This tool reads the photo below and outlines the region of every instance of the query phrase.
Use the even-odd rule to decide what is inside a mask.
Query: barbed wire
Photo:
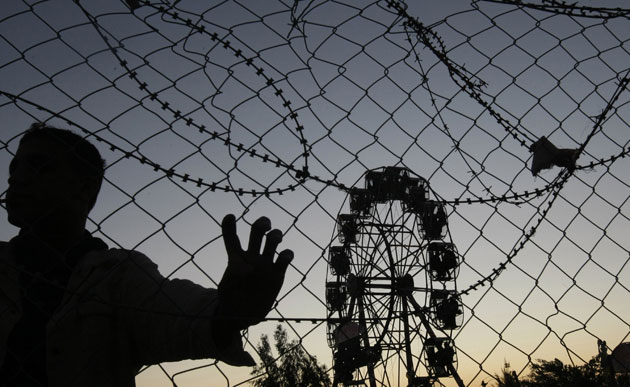
[[[548,0],[544,0],[539,4],[529,2],[520,0],[477,0],[513,6],[519,6],[552,13],[557,14],[561,14],[569,16],[594,18],[603,19],[608,19],[620,17],[628,17],[630,13],[627,9],[623,9],[619,7],[615,8],[600,7],[584,6],[580,5],[576,2],[572,3],[567,3],[566,1]]]

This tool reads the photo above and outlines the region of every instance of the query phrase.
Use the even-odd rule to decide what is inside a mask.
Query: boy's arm
[[[252,224],[247,250],[243,250],[236,232],[236,218],[232,215],[227,215],[222,222],[223,237],[228,255],[228,264],[217,289],[207,289],[190,281],[179,279],[169,280],[160,275],[155,264],[142,254],[133,251],[122,266],[124,270],[118,273],[121,285],[118,294],[122,295],[119,301],[122,306],[120,315],[133,343],[134,357],[140,364],[153,364],[161,362],[212,357],[232,365],[243,366],[252,366],[256,364],[249,354],[243,350],[240,331],[261,322],[273,307],[283,282],[286,271],[293,258],[293,252],[289,250],[281,251],[274,263],[277,245],[282,241],[282,232],[276,229],[272,230],[270,220],[262,216]]]
[[[129,258],[120,266],[117,274],[120,279],[116,282],[120,289],[113,289],[119,296],[119,318],[120,326],[124,327],[132,350],[132,358],[140,364],[144,365],[188,359],[214,358],[235,366],[256,365],[251,356],[243,350],[240,331],[218,321],[218,293],[216,289],[209,289],[184,279],[166,279],[159,273],[156,264],[140,253],[130,252]]]

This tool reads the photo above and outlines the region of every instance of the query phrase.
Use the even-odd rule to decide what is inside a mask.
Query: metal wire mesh
[[[89,229],[112,245],[142,251],[152,258],[165,276],[191,279],[205,286],[215,287],[226,264],[220,237],[219,220],[230,211],[248,223],[265,214],[285,233],[283,245],[297,253],[276,306],[266,321],[248,330],[247,349],[254,352],[260,334],[271,332],[280,321],[307,351],[331,367],[332,357],[326,342],[325,282],[329,247],[337,243],[335,231],[337,214],[348,211],[350,188],[363,185],[364,172],[384,166],[402,166],[427,180],[447,210],[450,236],[462,258],[457,287],[465,308],[463,326],[454,333],[459,373],[467,386],[491,380],[506,358],[520,374],[537,358],[558,358],[579,364],[595,355],[599,338],[612,348],[630,335],[628,245],[630,182],[626,158],[629,148],[630,13],[614,0],[597,9],[586,2],[569,5],[553,1],[420,2],[327,0],[293,1],[51,1],[5,0],[0,15],[0,159],[8,166],[20,136],[33,121],[48,122],[83,133],[99,147],[108,164],[100,199],[90,216]],[[248,371],[207,360],[156,365],[143,369],[136,378],[138,386],[240,385],[255,379]],[[579,150],[576,168],[555,168],[532,177],[530,147],[543,135],[559,147]],[[1,235],[6,241],[17,231],[2,220]],[[404,373],[390,378],[392,384],[406,384]],[[6,167],[0,179],[6,191]],[[443,378],[440,383],[454,385],[453,379]]]

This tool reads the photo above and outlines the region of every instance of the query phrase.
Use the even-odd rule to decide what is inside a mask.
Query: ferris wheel
[[[463,307],[456,289],[456,280],[459,270],[460,258],[454,244],[449,241],[447,216],[443,203],[430,199],[430,187],[426,180],[401,167],[384,167],[369,171],[364,176],[365,188],[351,188],[349,195],[350,212],[338,214],[335,237],[328,251],[328,266],[326,286],[327,322],[328,343],[333,351],[335,385],[367,385],[371,387],[399,385],[416,386],[432,386],[439,378],[453,377],[459,386],[464,386],[457,373],[457,358],[452,337],[453,330],[461,326],[463,319]]]

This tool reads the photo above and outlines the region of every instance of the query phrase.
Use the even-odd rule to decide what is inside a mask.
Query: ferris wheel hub
[[[394,289],[396,294],[400,296],[409,296],[413,293],[414,287],[414,281],[411,275],[407,273],[403,276],[399,277],[394,280]]]
[[[366,285],[366,278],[356,276],[352,274],[348,274],[347,285],[348,294],[352,297],[357,297],[361,296],[365,293]]]

